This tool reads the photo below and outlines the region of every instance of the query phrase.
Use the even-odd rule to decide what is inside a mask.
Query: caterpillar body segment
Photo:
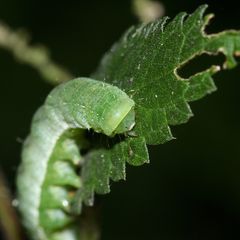
[[[129,131],[133,128],[135,115],[133,110],[134,106],[134,102],[122,91],[118,88],[102,82],[87,78],[78,78],[57,87],[50,93],[42,107],[41,106],[34,116],[31,127],[31,131],[23,145],[22,158],[22,162],[19,168],[17,180],[19,209],[23,217],[23,222],[32,237],[37,240],[75,240],[79,239],[78,229],[75,224],[76,217],[71,214],[70,206],[76,192],[79,188],[83,187],[77,169],[83,164],[84,160],[79,151],[84,144],[84,131],[92,129],[96,132],[111,136]]]

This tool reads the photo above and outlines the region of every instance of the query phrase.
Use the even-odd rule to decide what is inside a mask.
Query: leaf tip
[[[207,8],[208,8],[208,4],[204,4],[200,5],[196,10],[195,13],[199,13],[202,17],[204,13],[205,13]]]

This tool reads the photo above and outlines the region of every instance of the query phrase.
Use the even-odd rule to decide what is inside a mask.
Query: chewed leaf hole
[[[187,79],[192,76],[198,73],[208,69],[212,66],[214,65],[218,66],[222,66],[225,60],[225,58],[224,54],[220,53],[219,53],[216,55],[210,55],[206,53],[204,53],[200,55],[195,57],[179,68],[177,70],[177,74],[182,78]]]

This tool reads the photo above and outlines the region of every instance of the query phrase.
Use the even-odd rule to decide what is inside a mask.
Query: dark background
[[[151,164],[136,168],[128,166],[127,173],[127,182],[113,183],[111,194],[99,198],[103,209],[101,210],[102,239],[107,240],[113,239],[118,240],[123,239],[204,240],[239,239],[240,219],[240,143],[239,139],[240,131],[240,111],[239,107],[240,93],[240,67],[230,71],[226,71],[216,75],[215,78],[219,91],[191,105],[195,116],[188,124],[172,128],[177,140],[160,146],[150,147]],[[76,76],[88,76],[96,67],[98,62],[102,55],[121,35],[129,26],[137,22],[131,11],[130,0],[94,0],[90,1],[72,0],[64,1],[0,0],[0,19],[14,28],[24,27],[32,34],[32,43],[42,43],[50,48],[53,59],[66,67]],[[21,139],[24,139],[28,132],[32,115],[41,104],[52,87],[44,81],[35,70],[28,66],[17,63],[9,52],[0,49],[0,130],[1,134],[0,155],[0,164],[13,190],[15,173],[20,160]],[[217,15],[208,32],[215,32],[228,28],[240,29],[239,8],[236,1],[199,1],[181,1],[165,0],[166,15],[172,17],[181,11],[193,12],[202,2],[210,5],[208,12],[213,12]]]

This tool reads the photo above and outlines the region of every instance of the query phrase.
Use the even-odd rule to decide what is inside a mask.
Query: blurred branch
[[[0,168],[0,225],[2,228],[7,240],[21,240],[20,233],[20,229],[16,213],[12,205],[12,200],[3,175]]]
[[[91,207],[89,208],[85,208],[81,216],[80,221],[80,239],[83,240],[99,240],[101,235],[99,227],[99,209],[96,207]]]
[[[17,31],[18,32],[12,31],[9,27],[2,23],[0,23],[0,47],[1,47],[9,51],[14,55],[17,60],[33,67],[38,71],[39,71],[43,78],[49,82],[53,84],[58,84],[65,81],[73,78],[69,72],[52,61],[46,48],[41,46],[30,46],[29,39],[25,33]]]
[[[146,0],[133,0],[133,10],[135,14],[139,19],[142,22],[150,22],[155,20],[160,17],[164,16],[165,12],[165,11],[164,7],[162,3],[156,1]]]

